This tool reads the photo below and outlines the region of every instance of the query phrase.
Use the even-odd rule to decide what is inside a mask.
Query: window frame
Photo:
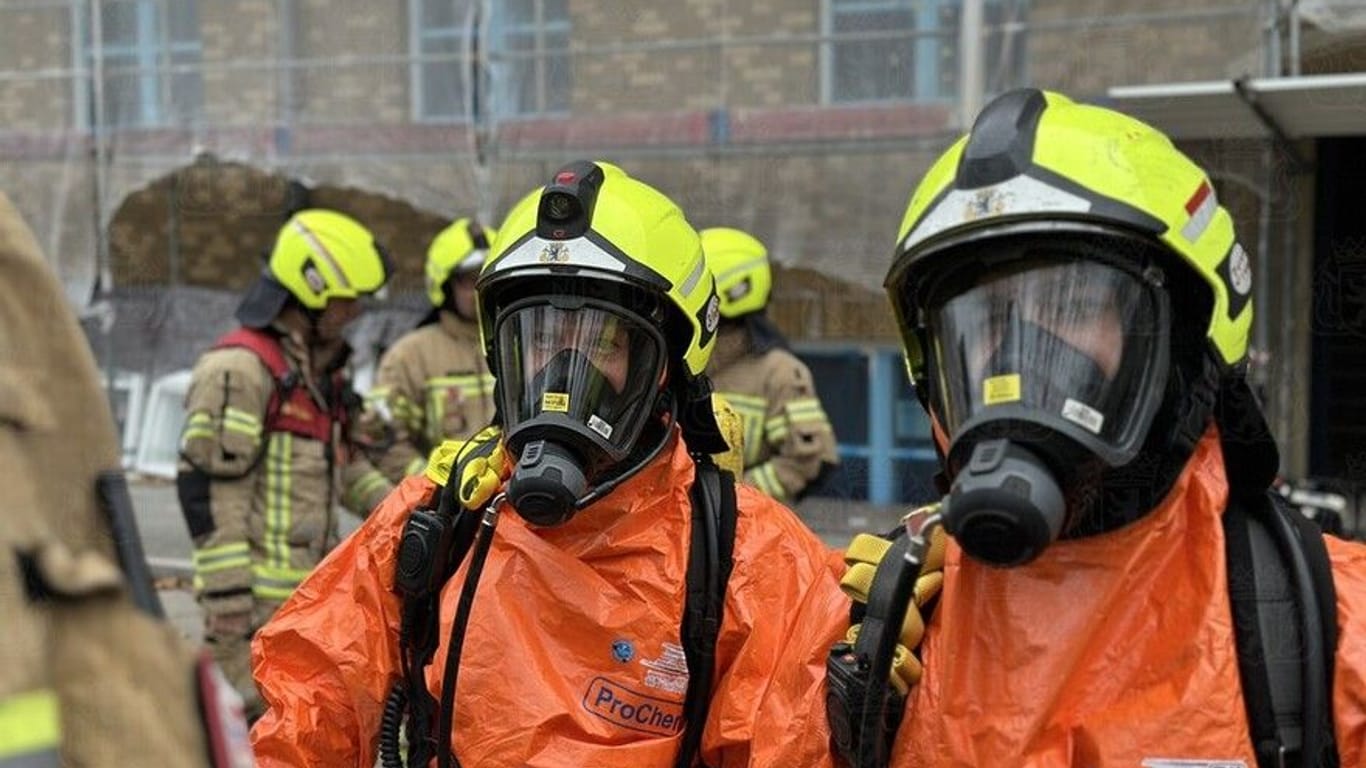
[[[532,4],[533,12],[531,20],[510,21],[507,16],[509,5],[501,2],[495,3],[490,25],[490,58],[496,73],[505,66],[511,69],[514,63],[529,62],[535,84],[534,104],[531,109],[523,109],[516,80],[510,77],[494,78],[491,84],[496,91],[489,103],[501,120],[531,119],[566,115],[570,113],[572,100],[567,98],[563,107],[549,107],[549,68],[552,57],[557,62],[563,59],[565,66],[572,67],[572,58],[568,51],[573,29],[568,0],[564,0],[564,18],[550,19],[546,17],[547,0],[529,0]],[[530,38],[533,42],[529,55],[525,52],[509,53],[506,44],[508,37]],[[565,49],[551,48],[548,44],[548,38],[561,35],[565,41]]]
[[[944,30],[940,27],[941,9],[961,5],[962,0],[856,0],[839,4],[835,0],[821,0],[819,59],[819,102],[825,106],[846,106],[900,104],[946,104],[956,100],[952,94],[944,94],[940,86],[943,76],[941,65],[947,58],[945,48],[956,59],[958,29]],[[834,41],[837,17],[844,13],[865,13],[878,11],[909,11],[915,15],[915,26],[908,34],[906,41],[915,48],[913,54],[914,68],[911,94],[893,94],[872,98],[840,98],[836,90],[836,47],[842,45],[858,45],[859,41]],[[1019,15],[1014,22],[1020,24],[1029,12],[1030,0],[985,0],[985,13],[989,16],[994,8],[1008,7]],[[1011,55],[1027,63],[1028,29],[1018,34],[1016,51]],[[1023,73],[1014,80],[1026,83],[1027,77]],[[1001,25],[985,24],[990,31]]]
[[[202,113],[204,99],[202,69],[203,45],[202,25],[196,23],[193,39],[174,39],[170,23],[171,3],[194,3],[195,14],[198,21],[199,0],[103,0],[101,14],[110,6],[132,7],[135,20],[131,39],[109,43],[103,17],[101,23],[100,66],[107,87],[110,81],[109,70],[135,78],[137,95],[136,116],[130,119],[117,119],[109,114],[106,103],[103,118],[103,127],[109,130],[155,129],[172,125],[176,117],[176,57],[188,54],[198,66],[194,69],[197,106],[185,117],[193,123]],[[96,74],[94,27],[89,5],[72,6],[72,28],[80,45],[72,46],[79,69],[84,70],[86,91],[93,94],[93,79]],[[95,105],[92,100],[87,109],[77,109],[77,125],[86,130],[95,124]],[[109,95],[106,89],[102,94],[107,101]]]
[[[470,122],[470,112],[462,110],[449,114],[429,113],[426,109],[427,86],[423,67],[429,63],[429,57],[438,54],[428,54],[424,48],[424,42],[431,40],[463,40],[462,54],[450,63],[458,66],[462,62],[468,63],[473,51],[473,40],[478,38],[477,32],[470,23],[472,13],[478,6],[479,0],[408,0],[407,7],[408,14],[410,109],[410,118],[414,123],[431,124],[466,124]],[[454,6],[458,3],[465,4],[464,22],[450,27],[427,28],[422,22],[428,3],[439,2]],[[460,94],[467,103],[469,95],[467,87]],[[466,86],[476,86],[467,81]]]

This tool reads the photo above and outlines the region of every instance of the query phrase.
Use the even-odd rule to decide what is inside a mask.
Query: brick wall
[[[697,228],[727,224],[748,229],[767,243],[778,262],[772,315],[793,338],[894,339],[880,286],[902,213],[914,183],[951,138],[952,108],[819,108],[820,50],[814,41],[757,44],[753,37],[808,36],[820,31],[826,0],[677,0],[665,3],[569,2],[572,29],[571,128],[558,128],[556,119],[508,121],[501,126],[487,172],[477,172],[463,126],[412,126],[408,4],[339,0],[199,0],[204,70],[204,126],[181,132],[119,134],[106,186],[112,266],[116,285],[157,285],[169,280],[239,291],[252,279],[282,215],[283,176],[260,169],[281,167],[319,187],[314,203],[346,210],[373,227],[399,260],[395,291],[416,291],[427,241],[447,218],[477,211],[496,224],[511,205],[568,159],[612,159],[676,199]],[[87,138],[57,135],[75,123],[74,74],[35,76],[73,66],[70,7],[0,6],[0,180],[69,284],[73,300],[83,302],[95,280],[94,175]],[[1240,6],[1225,0],[1032,0],[1026,22],[1027,73],[1010,79],[1095,98],[1111,85],[1211,79],[1261,71],[1254,2],[1242,16],[1198,16]],[[1256,247],[1260,205],[1247,180],[1261,183],[1260,148],[1231,142],[1188,146],[1211,173],[1249,251]],[[1277,288],[1291,278],[1300,295],[1258,297],[1266,317],[1293,318],[1295,348],[1275,364],[1308,370],[1304,307],[1310,303],[1307,257],[1272,262],[1267,283]],[[1309,254],[1309,177],[1278,176],[1279,201],[1272,211],[1271,253],[1279,253],[1282,228],[1299,226],[1300,255]],[[1306,72],[1359,70],[1366,57],[1362,36],[1321,41],[1305,32]],[[227,157],[244,157],[253,168],[223,164],[187,168],[192,147],[201,143]],[[1303,432],[1308,416],[1299,402],[1278,419]],[[1291,440],[1290,465],[1303,465],[1302,441]],[[720,107],[726,111],[725,132],[709,121]]]
[[[676,2],[648,4],[602,3],[570,3],[570,18],[574,50],[571,106],[576,113],[601,114],[624,110],[706,109],[716,102],[705,85],[717,83],[721,72],[720,49],[699,42],[712,38],[718,30],[717,13],[721,3],[716,0],[680,0]],[[674,41],[671,45],[655,50],[612,51],[612,46],[637,45],[651,42]]]
[[[1096,96],[1114,85],[1217,79],[1238,75],[1259,58],[1245,55],[1260,45],[1253,2],[1245,4],[1246,13],[1201,18],[1175,15],[1219,11],[1237,5],[1215,0],[1036,0],[1029,10],[1028,54],[1029,81],[1038,86],[1059,89],[1075,95]],[[1163,12],[1174,14],[1162,20]],[[1260,74],[1254,67],[1249,73]]]
[[[810,41],[779,44],[747,45],[728,45],[724,50],[725,88],[722,101],[732,107],[773,107],[797,104],[813,104],[819,100],[819,68],[818,45]],[[726,3],[722,27],[731,37],[752,38],[815,35],[819,30],[820,2],[791,2],[783,0],[754,0],[747,3]]]
[[[73,119],[71,69],[73,65],[73,52],[71,46],[71,12],[65,8],[7,9],[0,5],[0,73],[29,73],[43,71],[50,73],[42,77],[0,81],[0,131],[44,131],[69,126]],[[53,70],[67,70],[67,74],[57,75]]]
[[[283,113],[282,88],[289,71],[274,67],[286,51],[275,0],[229,0],[225,2],[204,2],[198,3],[200,17],[203,64],[204,122],[213,125],[243,126],[274,125]]]
[[[887,325],[847,309],[868,296],[881,308],[880,284],[903,208],[915,181],[950,138],[942,117],[863,146],[856,130],[836,146],[803,134],[801,128],[829,113],[816,109],[821,58],[816,42],[717,45],[723,39],[810,35],[820,30],[823,0],[689,0],[648,4],[570,2],[573,55],[571,107],[576,119],[598,118],[609,128],[644,118],[626,150],[541,147],[516,158],[497,159],[487,175],[476,175],[462,129],[438,125],[422,136],[421,150],[411,148],[411,106],[407,5],[334,0],[200,0],[206,125],[250,128],[258,133],[245,155],[262,167],[278,165],[356,199],[408,200],[410,211],[381,206],[395,221],[376,224],[394,244],[402,269],[396,288],[416,284],[427,223],[478,210],[495,221],[523,194],[565,161],[584,156],[615,160],[676,198],[699,227],[725,224],[747,228],[763,239],[795,277],[780,280],[774,293],[780,322],[797,337],[889,337]],[[1246,61],[1258,38],[1251,17],[1161,22],[1154,13],[1229,7],[1224,0],[1037,0],[1029,6],[1029,72],[1033,83],[1093,96],[1112,83],[1217,78]],[[0,161],[0,181],[42,190],[21,204],[63,252],[90,216],[87,175],[80,144],[45,163]],[[0,72],[69,66],[71,56],[67,9],[0,10]],[[0,130],[34,130],[66,123],[71,104],[68,81],[0,79]],[[155,186],[110,231],[116,260],[126,258],[122,274],[144,281],[170,275],[169,265],[140,239],[166,230],[152,220],[168,209],[147,206],[165,190]],[[205,134],[177,136],[149,163],[123,143],[110,178],[110,208],[118,209],[123,196],[186,164],[190,146]],[[184,254],[257,254],[263,243],[196,243],[193,226],[183,217]],[[220,275],[207,266],[186,262],[178,278],[237,287],[250,271]],[[716,143],[704,116],[722,105],[730,112],[731,143]],[[297,122],[296,136],[280,141],[269,133],[281,118]],[[701,143],[669,145],[669,137],[700,131]],[[591,143],[593,130],[567,134],[567,145]],[[839,277],[843,284],[803,279],[804,270]],[[780,133],[790,145],[772,152],[761,145]],[[1255,209],[1238,218],[1245,228],[1255,225]],[[387,63],[357,63],[364,56],[391,57]],[[1103,23],[1117,15],[1127,17],[1122,25]],[[289,56],[301,67],[276,66]],[[762,120],[786,109],[782,121]],[[621,50],[653,43],[653,50]]]
[[[392,124],[408,121],[410,114],[408,94],[409,71],[407,63],[352,62],[343,60],[302,68],[297,78],[299,112],[305,121],[363,124]],[[408,50],[408,23],[405,3],[373,3],[367,0],[295,0],[298,13],[296,37],[298,57],[306,60],[354,55],[359,57],[407,55]]]

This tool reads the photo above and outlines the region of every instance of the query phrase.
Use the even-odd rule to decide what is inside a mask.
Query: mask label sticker
[[[1094,434],[1099,434],[1103,426],[1105,416],[1091,406],[1071,398],[1067,398],[1060,413],[1064,418],[1086,429]]]
[[[613,431],[613,427],[594,413],[588,420],[588,427],[599,434],[606,439],[610,439]]]
[[[541,411],[559,412],[563,413],[569,411],[569,395],[565,393],[547,392],[542,395]]]
[[[983,404],[989,406],[1020,401],[1021,395],[1020,374],[1005,374],[987,378],[983,384]]]
[[[682,731],[684,720],[681,703],[636,692],[604,677],[594,677],[582,698],[582,705],[589,713],[623,728],[661,736],[674,736]]]

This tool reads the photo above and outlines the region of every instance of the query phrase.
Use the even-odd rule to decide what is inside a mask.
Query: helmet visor
[[[1068,434],[1114,466],[1129,461],[1137,453],[1165,384],[1168,323],[1167,302],[1156,282],[1108,264],[1033,252],[1028,259],[1005,264],[986,272],[941,282],[928,300],[926,321],[933,367],[931,401],[952,439],[983,422],[1003,420],[1018,426],[1039,425]]]
[[[499,317],[496,333],[502,410],[509,435],[530,422],[567,428],[580,437],[579,443],[597,447],[610,461],[620,461],[628,455],[653,410],[666,365],[665,343],[660,331],[629,311],[590,301],[571,308],[557,307],[546,301],[533,301],[512,306]]]

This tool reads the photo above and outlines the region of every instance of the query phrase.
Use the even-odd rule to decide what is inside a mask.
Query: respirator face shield
[[[974,277],[970,286],[954,280],[942,281],[940,297],[931,296],[926,320],[935,379],[930,386],[931,403],[954,448],[990,424],[1011,424],[1018,433],[989,430],[992,436],[1030,440],[1045,431],[1064,434],[1112,467],[1120,466],[1135,458],[1164,391],[1170,316],[1164,291],[1151,279],[1102,263],[1035,256]]]
[[[520,301],[501,312],[495,329],[498,354],[497,375],[509,450],[518,456],[529,442],[550,441],[573,454],[588,483],[629,457],[647,422],[654,417],[667,364],[666,345],[661,330],[631,311],[589,298],[566,296]]]
[[[1070,515],[1097,500],[1104,472],[1131,463],[1139,454],[1165,394],[1169,364],[1170,303],[1158,268],[1107,255],[1102,245],[1090,240],[1052,244],[1027,241],[1018,245],[994,243],[955,261],[955,269],[938,271],[931,284],[920,284],[922,334],[929,406],[949,437],[946,472],[951,484],[945,525],[971,555],[995,565],[1018,565],[1031,559],[1059,535]]]

